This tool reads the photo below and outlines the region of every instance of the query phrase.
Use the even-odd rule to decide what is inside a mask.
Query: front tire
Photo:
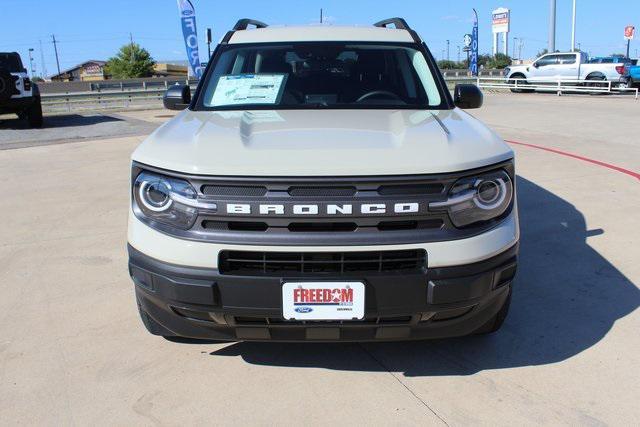
[[[527,80],[519,80],[521,79],[525,79],[524,75],[517,74],[510,77],[512,78],[509,81],[510,84],[515,84],[516,82],[515,78],[516,79],[518,79],[518,89],[510,89],[512,93],[531,93],[535,91],[532,89],[525,89],[520,87],[522,86],[526,86],[529,84]]]
[[[512,296],[512,289],[510,284],[509,287],[509,292],[507,298],[498,312],[495,316],[490,319],[473,333],[475,335],[485,335],[494,333],[498,331],[502,326],[508,314],[511,300]]]

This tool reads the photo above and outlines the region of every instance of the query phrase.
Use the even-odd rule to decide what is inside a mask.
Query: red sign
[[[329,289],[325,288],[315,289],[307,289],[297,288],[293,290],[294,301],[294,305],[308,304],[325,305],[353,305],[353,289],[349,288],[345,289]]]
[[[630,25],[625,27],[624,34],[625,39],[630,40],[632,40],[634,37],[634,33],[635,27]]]

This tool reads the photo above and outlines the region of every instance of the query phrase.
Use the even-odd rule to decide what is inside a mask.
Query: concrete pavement
[[[614,170],[529,147],[516,146],[522,235],[521,260],[510,314],[503,329],[493,336],[422,342],[370,344],[179,343],[148,335],[138,317],[131,283],[126,270],[126,228],[130,153],[148,130],[143,126],[132,136],[75,142],[0,151],[0,292],[0,418],[3,424],[94,425],[166,425],[189,424],[257,425],[343,424],[362,425],[633,425],[639,420],[640,372],[640,295],[639,232],[640,181]],[[485,108],[474,112],[507,139],[553,147],[640,171],[640,102],[584,96],[556,98],[552,95],[487,95]],[[167,112],[150,111],[119,115],[156,125]]]

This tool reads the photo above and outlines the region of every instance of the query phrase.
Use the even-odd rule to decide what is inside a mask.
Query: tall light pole
[[[513,47],[513,51],[512,58],[516,59],[516,50],[518,37],[514,37],[513,40],[514,40]]]
[[[555,52],[556,24],[556,0],[550,0],[550,7],[549,26],[548,49],[549,53]]]
[[[446,40],[447,46],[447,58],[446,58],[448,62],[450,59],[450,40]]]
[[[573,0],[572,22],[572,26],[571,47],[571,51],[575,51],[576,43],[575,44],[576,36],[576,0]]]
[[[459,45],[457,45],[457,61],[459,64],[460,60],[461,50]]]
[[[29,48],[28,51],[30,66],[31,80],[32,78],[32,81],[35,76],[35,72],[33,62],[33,58],[32,54],[33,54],[34,50],[33,48]]]

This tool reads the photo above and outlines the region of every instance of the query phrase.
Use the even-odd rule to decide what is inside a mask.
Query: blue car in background
[[[627,87],[632,88],[640,87],[640,65],[637,65],[637,58],[625,66],[625,69],[623,75],[623,80],[625,78]]]
[[[588,63],[595,64],[599,64],[622,63],[628,63],[631,61],[629,58],[622,56],[610,56],[606,57],[598,57],[590,58],[588,62]]]

